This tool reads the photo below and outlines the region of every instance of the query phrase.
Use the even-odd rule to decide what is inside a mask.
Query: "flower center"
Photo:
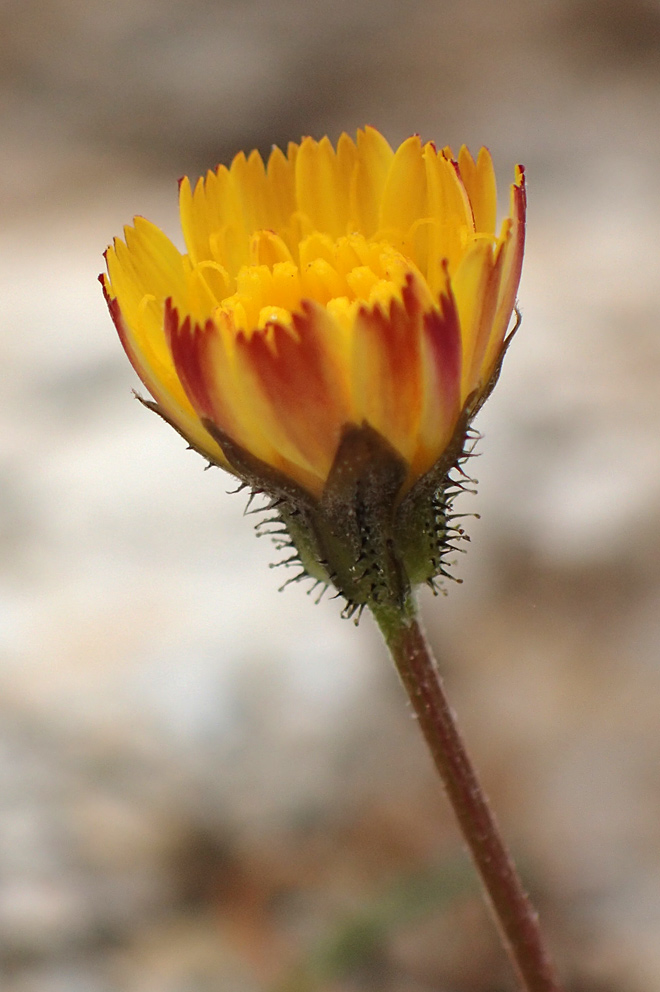
[[[195,267],[196,274],[203,279],[214,301],[213,315],[232,319],[236,330],[249,334],[274,322],[290,327],[293,312],[301,310],[301,300],[310,299],[325,307],[343,328],[350,329],[360,306],[387,308],[392,300],[401,297],[401,290],[409,273],[417,270],[415,264],[385,240],[370,240],[357,233],[335,239],[318,232],[312,233],[295,246],[295,256],[281,237],[268,229],[253,233],[250,245],[250,264],[241,266],[233,278],[219,262],[205,261]]]

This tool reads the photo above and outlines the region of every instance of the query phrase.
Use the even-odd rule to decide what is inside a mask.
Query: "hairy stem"
[[[412,705],[466,842],[482,880],[494,918],[523,990],[527,992],[561,992],[561,987],[543,942],[537,915],[525,892],[511,857],[503,841],[483,790],[468,756],[453,713],[447,700],[438,668],[418,621],[414,607],[410,602],[405,612],[376,608],[372,610],[384,636]]]

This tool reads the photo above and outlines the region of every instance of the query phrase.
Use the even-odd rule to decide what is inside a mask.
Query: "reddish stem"
[[[413,707],[454,811],[483,883],[494,918],[523,990],[527,992],[563,992],[543,942],[537,915],[526,894],[512,859],[499,833],[495,819],[467,753],[454,716],[447,699],[435,660],[415,616],[394,615],[388,611],[376,616]]]

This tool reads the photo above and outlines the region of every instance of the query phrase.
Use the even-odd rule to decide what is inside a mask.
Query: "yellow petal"
[[[268,161],[267,170],[273,230],[280,232],[288,226],[292,215],[297,208],[295,189],[295,162],[298,146],[290,143],[288,157],[277,147],[273,148]]]
[[[479,151],[476,163],[466,146],[462,145],[459,154],[458,163],[461,177],[471,203],[476,231],[494,236],[495,230],[497,206],[496,185],[495,175],[491,155],[487,148],[483,147]]]
[[[428,211],[434,222],[429,226],[429,254],[427,270],[429,281],[433,287],[442,282],[442,276],[439,271],[444,259],[448,260],[451,272],[455,271],[463,254],[468,237],[473,233],[472,213],[466,192],[458,176],[455,165],[442,153],[438,154],[430,144],[424,148],[424,157],[428,190]]]
[[[339,186],[338,169],[334,150],[328,138],[323,138],[319,143],[308,137],[301,142],[296,161],[296,190],[298,207],[309,219],[313,227],[320,232],[330,235],[335,238],[345,233],[338,196]]]
[[[479,386],[484,358],[490,339],[497,300],[499,269],[494,269],[493,250],[488,241],[482,239],[473,242],[452,278],[452,286],[456,301],[460,320],[463,354],[462,377],[462,396],[463,402],[471,392]]]
[[[386,182],[395,154],[386,140],[375,128],[367,127],[362,131],[358,130],[357,141],[358,156],[353,193],[354,201],[351,212],[356,219],[355,229],[368,236],[375,234],[380,222],[379,212]]]
[[[255,231],[266,228],[272,228],[274,219],[270,204],[265,166],[259,152],[255,150],[247,158],[243,152],[236,155],[231,164],[230,173],[235,195],[235,214],[233,221],[248,241]]]
[[[499,294],[490,342],[484,358],[485,375],[487,375],[494,365],[498,355],[500,346],[509,325],[517,293],[522,270],[526,217],[526,192],[524,171],[520,165],[516,167],[516,182],[511,188],[511,219],[505,221],[499,241],[497,251],[502,254],[502,270]]]
[[[422,148],[419,136],[415,135],[403,142],[394,155],[385,184],[381,206],[379,228],[386,238],[393,234],[393,243],[405,239],[408,232],[414,223],[419,219],[427,216],[426,172],[422,154]]]

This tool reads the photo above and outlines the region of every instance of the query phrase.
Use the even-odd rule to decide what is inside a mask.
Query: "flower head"
[[[377,130],[367,127],[354,141],[344,133],[334,149],[328,138],[291,143],[285,154],[276,147],[265,164],[257,151],[208,173],[192,187],[187,177],[180,182],[180,209],[186,251],[182,254],[157,227],[140,217],[106,253],[108,275],[101,277],[110,309],[128,357],[155,401],[153,405],[200,453],[254,487],[274,495],[306,571],[334,582],[352,603],[370,602],[369,581],[359,579],[369,529],[384,529],[401,589],[437,574],[413,533],[420,516],[440,515],[446,525],[445,477],[462,452],[466,427],[497,377],[520,278],[524,237],[525,199],[523,169],[517,168],[510,215],[496,231],[496,191],[491,155],[483,148],[475,161],[465,147],[457,158],[414,135],[394,152]],[[374,552],[375,572],[388,572],[380,551]]]

